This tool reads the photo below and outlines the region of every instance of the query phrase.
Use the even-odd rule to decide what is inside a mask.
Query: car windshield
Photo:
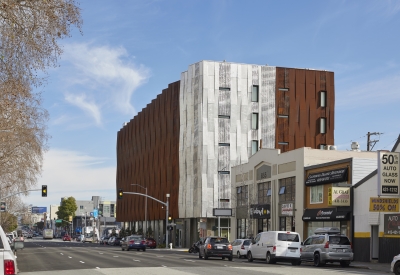
[[[350,242],[348,238],[344,236],[330,236],[329,238],[329,242],[330,244],[345,245],[350,245]]]
[[[224,243],[229,243],[228,239],[226,238],[211,238],[210,241],[211,244]]]
[[[140,237],[130,237],[130,240],[138,241],[142,241],[144,239]]]
[[[282,233],[278,233],[278,240],[281,241],[300,242],[299,241],[299,236],[298,234]]]

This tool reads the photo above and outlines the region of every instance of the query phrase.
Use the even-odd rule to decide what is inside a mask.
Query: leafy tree
[[[152,237],[153,233],[152,227],[150,225],[147,229],[147,237]]]
[[[63,221],[61,225],[64,226],[68,225],[67,221],[69,220],[69,216],[75,217],[75,213],[77,209],[76,201],[74,197],[68,197],[67,199],[63,199],[61,203],[61,205],[56,213],[56,214],[60,220],[61,218]]]
[[[143,230],[140,226],[137,232],[138,235],[143,235]]]

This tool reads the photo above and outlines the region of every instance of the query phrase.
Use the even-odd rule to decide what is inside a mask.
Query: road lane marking
[[[168,266],[162,265],[162,267],[166,268]]]
[[[70,256],[68,256],[68,258],[73,258]]]
[[[96,267],[96,269],[101,269],[98,267]]]
[[[63,255],[63,253],[59,253],[62,255]]]
[[[115,257],[120,257],[118,256],[112,256]]]
[[[158,256],[156,256],[160,258],[165,256]]]
[[[139,262],[141,261],[139,260],[133,259],[134,261]]]
[[[196,262],[194,260],[190,260],[184,259],[185,261],[192,262]]]
[[[80,261],[81,263],[85,263],[86,262]]]

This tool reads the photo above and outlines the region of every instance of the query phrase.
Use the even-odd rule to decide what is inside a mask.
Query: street
[[[328,265],[321,268],[317,268],[305,262],[300,266],[293,266],[285,264],[266,265],[265,261],[255,261],[251,264],[245,259],[234,258],[232,262],[215,258],[207,260],[199,259],[197,254],[189,254],[183,249],[148,249],[144,252],[132,251],[122,251],[119,246],[113,246],[74,242],[64,242],[58,239],[51,240],[35,239],[25,240],[25,248],[17,252],[17,261],[20,274],[34,275],[45,274],[51,274],[66,275],[79,273],[84,275],[89,274],[132,274],[132,272],[143,274],[224,274],[228,275],[237,274],[298,274],[303,275],[346,274],[387,274],[387,272],[379,272],[372,270],[353,267],[342,268],[338,265]]]

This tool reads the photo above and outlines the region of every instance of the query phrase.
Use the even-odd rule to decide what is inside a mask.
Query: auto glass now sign
[[[399,162],[400,152],[394,152],[378,151],[378,196],[383,195],[387,195],[391,196],[395,195],[399,195]]]

